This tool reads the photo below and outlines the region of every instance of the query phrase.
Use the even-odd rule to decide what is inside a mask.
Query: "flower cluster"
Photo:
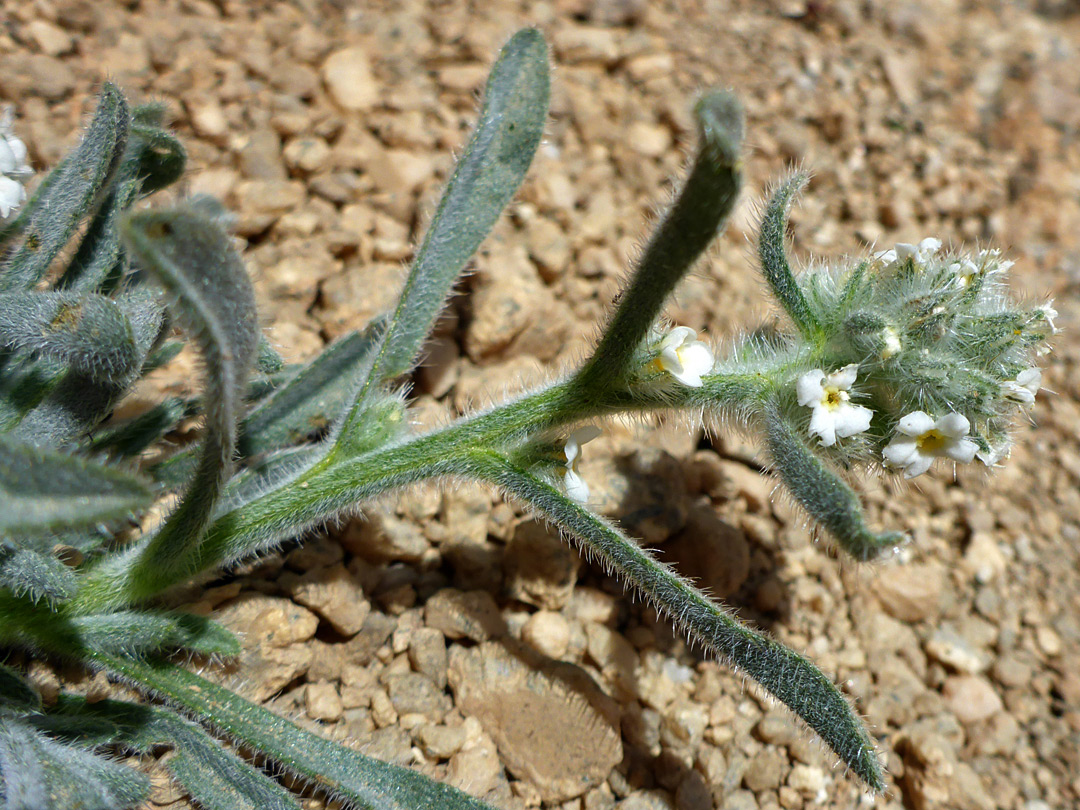
[[[31,175],[32,171],[27,160],[27,147],[13,132],[13,110],[8,106],[0,116],[0,220],[8,218],[26,199],[26,193],[21,180]]]
[[[822,327],[824,350],[817,357],[822,364],[800,373],[793,381],[798,406],[811,409],[807,432],[832,453],[865,452],[911,479],[927,471],[937,457],[968,464],[977,458],[989,467],[998,464],[1009,452],[1007,429],[1016,408],[1032,405],[1042,384],[1042,371],[1031,365],[1032,357],[1047,352],[1046,339],[1056,333],[1054,308],[1048,303],[1029,310],[1017,309],[1001,281],[1013,262],[1002,260],[1000,250],[982,250],[970,255],[941,255],[942,242],[928,237],[917,244],[902,243],[874,255],[870,261],[839,271],[811,270],[800,281]],[[840,441],[862,436],[854,446]]]

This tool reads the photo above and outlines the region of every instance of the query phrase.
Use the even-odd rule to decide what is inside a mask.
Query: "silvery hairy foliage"
[[[721,357],[688,327],[664,328],[659,320],[666,298],[720,232],[741,188],[742,109],[730,92],[707,93],[695,105],[699,145],[685,182],[634,266],[590,358],[572,374],[425,434],[410,430],[403,382],[461,272],[519,186],[541,138],[550,94],[546,48],[538,32],[525,29],[506,44],[489,78],[479,122],[452,175],[394,309],[302,366],[287,366],[260,335],[252,288],[217,203],[201,197],[158,210],[139,203],[182,176],[186,155],[154,105],[130,108],[116,87],[106,83],[81,144],[40,182],[30,198],[5,183],[0,252],[0,647],[104,672],[146,694],[146,703],[61,696],[45,706],[19,666],[0,665],[0,807],[21,808],[133,808],[147,796],[148,779],[115,756],[172,748],[168,771],[201,807],[299,808],[299,800],[267,772],[286,773],[353,806],[373,808],[480,808],[482,803],[454,789],[326,740],[196,674],[177,660],[237,655],[238,640],[210,619],[160,607],[169,589],[265,552],[382,494],[425,480],[450,478],[493,485],[541,517],[669,616],[688,637],[792,709],[872,791],[884,788],[875,743],[845,697],[811,662],[740,621],[588,507],[588,487],[577,466],[585,445],[606,418],[681,410],[760,435],[780,482],[840,549],[863,561],[893,549],[904,537],[870,530],[842,473],[888,469],[912,477],[939,459],[995,465],[1007,456],[1009,424],[1040,388],[1036,358],[1054,330],[1052,309],[1015,303],[1004,284],[1008,264],[996,252],[942,253],[935,239],[795,275],[784,251],[787,210],[804,180],[798,174],[779,184],[764,212],[759,247],[761,270],[785,318],[742,337]],[[183,334],[202,358],[202,396],[169,399],[124,420],[110,416],[135,383],[178,353]],[[198,413],[204,422],[200,444],[151,463],[143,456],[182,421]],[[157,527],[130,537],[129,522],[167,494],[180,502]],[[3,180],[21,183],[27,162],[5,120]]]

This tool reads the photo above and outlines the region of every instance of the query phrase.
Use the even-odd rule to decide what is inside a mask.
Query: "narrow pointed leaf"
[[[0,664],[0,715],[13,713],[36,712],[41,709],[41,698],[27,680],[13,669]]]
[[[29,201],[13,226],[22,234],[22,242],[0,267],[0,292],[30,288],[44,275],[53,261],[75,232],[80,221],[94,210],[102,200],[109,179],[118,168],[127,139],[130,120],[128,107],[119,89],[111,83],[105,82],[95,114],[80,144],[48,177]]]
[[[25,548],[0,550],[0,586],[19,596],[25,595],[35,602],[43,599],[53,602],[65,600],[74,595],[77,586],[73,570],[52,555]]]
[[[34,351],[53,357],[78,372],[96,379],[111,381],[129,376],[134,370],[138,357],[131,326],[123,312],[114,302],[105,296],[90,293],[21,291],[12,293],[0,293],[0,345],[12,350]]]
[[[602,562],[660,609],[695,642],[751,678],[800,717],[875,792],[884,789],[881,767],[869,734],[845,698],[821,671],[799,654],[739,623],[731,614],[621,532],[545,482],[494,453],[476,454],[474,461],[477,478],[499,486],[522,501],[568,535],[576,539],[588,556]]]
[[[129,420],[108,427],[95,433],[88,445],[92,452],[105,451],[120,456],[132,456],[137,455],[158,441],[166,434],[175,429],[180,421],[195,415],[198,411],[196,403],[192,400],[176,397],[170,397]]]
[[[30,447],[0,436],[0,533],[10,534],[51,532],[123,518],[149,505],[153,497],[146,484],[129,473],[56,451]]]
[[[412,368],[416,358],[456,280],[522,182],[541,139],[547,115],[550,89],[546,46],[539,31],[526,28],[516,33],[502,50],[488,78],[480,120],[455,169],[415,259],[399,301],[391,317],[381,350],[370,375],[372,384],[399,376]],[[356,408],[349,416],[338,440],[346,444],[365,407],[364,392],[360,392]]]
[[[373,329],[358,333],[352,333],[332,344],[251,411],[242,423],[239,448],[242,455],[248,457],[309,441],[314,436],[324,435],[333,421],[339,419],[371,366],[373,352],[381,332]]]
[[[26,442],[42,446],[60,446],[91,430],[106,418],[136,379],[148,353],[160,334],[164,315],[158,293],[144,286],[139,286],[123,293],[115,299],[115,304],[130,326],[135,357],[126,374],[117,374],[111,378],[106,378],[77,369],[70,370],[55,386],[44,399],[29,412],[17,426],[14,435]]]
[[[487,805],[448,785],[434,781],[416,772],[375,760],[303,729],[290,722],[212,682],[160,660],[137,660],[100,655],[95,658],[102,666],[169,701],[194,716],[205,718],[219,731],[248,749],[255,750],[274,760],[291,773],[353,806],[367,810],[415,810],[419,808],[438,808],[442,810],[490,810]]]
[[[783,418],[777,406],[771,403],[766,409],[766,437],[775,472],[795,499],[844,551],[860,561],[870,560],[887,550],[892,549],[905,542],[906,538],[902,533],[891,532],[879,534],[872,532],[865,524],[858,498],[851,489],[813,454],[802,439]]]
[[[137,117],[131,128],[131,137],[122,171],[126,177],[137,179],[142,196],[146,196],[175,182],[181,178],[185,170],[187,159],[186,149],[174,135],[157,126],[141,123]]]
[[[175,749],[175,755],[166,760],[166,767],[200,807],[209,810],[298,810],[299,802],[278,783],[259,770],[225,749],[199,726],[166,709],[111,700],[106,700],[91,704],[80,698],[62,697],[55,710],[35,722],[35,726],[58,736],[74,739],[85,744],[119,744],[142,753],[151,753],[157,746],[168,745]]]
[[[139,186],[135,179],[117,184],[96,214],[81,241],[75,255],[57,284],[58,288],[84,292],[101,291],[107,280],[118,281],[123,274],[124,260],[119,230],[119,219],[138,197]]]
[[[594,354],[579,374],[578,383],[582,391],[606,392],[631,366],[642,342],[670,294],[720,232],[733,208],[741,186],[741,150],[745,118],[741,106],[731,92],[717,91],[705,95],[695,106],[699,135],[698,151],[685,184],[649,242],[620,299],[619,304]]]
[[[84,749],[52,740],[23,721],[0,716],[0,774],[3,780],[4,810],[121,810],[132,807],[145,799],[149,791],[149,782],[146,776],[126,766],[106,760]]]
[[[762,272],[774,295],[804,337],[815,338],[821,333],[821,326],[811,309],[789,265],[786,250],[786,231],[790,207],[794,199],[809,180],[805,173],[794,173],[779,184],[767,204],[761,224],[758,251]]]
[[[237,421],[243,409],[247,378],[256,357],[259,335],[253,288],[229,236],[218,223],[190,208],[180,207],[170,210],[139,213],[128,218],[122,228],[132,250],[140,262],[174,298],[174,309],[182,325],[197,343],[204,360],[205,376],[204,402],[206,422],[199,466],[182,502],[145,549],[135,577],[144,579],[148,595],[156,591],[154,584],[162,571],[175,571],[189,564],[187,557],[201,538],[226,480],[231,473],[237,434]]]

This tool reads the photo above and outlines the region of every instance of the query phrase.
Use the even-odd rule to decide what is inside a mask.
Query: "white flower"
[[[849,391],[857,377],[858,364],[851,364],[827,375],[821,369],[814,369],[802,375],[797,382],[798,404],[813,408],[809,430],[810,434],[820,437],[822,446],[828,447],[835,444],[837,437],[846,438],[866,431],[869,427],[873,413],[871,409],[851,403]]]
[[[1058,316],[1058,311],[1052,306],[1053,302],[1050,301],[1036,308],[1036,312],[1041,313],[1041,317],[1046,323],[1051,335],[1058,335],[1061,331],[1054,326],[1054,321]]]
[[[1002,384],[1002,394],[1007,399],[1025,405],[1034,404],[1037,392],[1041,389],[1042,373],[1039,368],[1029,368],[1019,373],[1015,381],[1007,381]]]
[[[32,174],[32,170],[27,161],[27,149],[24,143],[14,135],[12,128],[13,114],[11,107],[6,107],[0,117],[0,219],[6,219],[26,198],[25,190],[19,180]]]
[[[25,191],[22,185],[18,182],[4,175],[0,175],[0,220],[5,219],[16,209],[22,204],[26,197]]]
[[[887,360],[900,352],[902,348],[902,345],[897,332],[892,326],[886,326],[882,333],[884,337],[884,347],[880,355],[880,360]]]
[[[927,471],[937,457],[946,457],[961,463],[970,463],[975,457],[978,447],[974,440],[967,438],[971,426],[967,418],[957,413],[950,413],[936,420],[924,412],[916,411],[902,417],[897,427],[898,434],[883,451],[886,462],[895,467],[904,467],[904,478],[913,478]]]
[[[981,451],[976,452],[976,457],[987,467],[995,467],[999,462],[1008,457],[1011,451],[1011,443],[1008,439],[1004,439],[997,447],[991,446],[989,452]]]
[[[702,387],[702,375],[711,372],[714,364],[714,356],[708,345],[701,341],[696,340],[697,334],[693,329],[686,327],[676,327],[666,334],[659,344],[660,353],[652,363],[660,370],[666,372],[683,384],[689,387]]]
[[[873,255],[874,259],[886,265],[904,261],[908,258],[913,258],[916,264],[925,264],[942,246],[941,240],[931,237],[922,239],[917,246],[909,243],[897,243],[893,249],[879,252]]]
[[[578,472],[578,466],[581,456],[581,446],[600,435],[601,431],[595,425],[585,425],[572,432],[565,445],[563,451],[566,459],[563,472],[564,484],[568,497],[580,503],[587,503],[589,496],[589,488]]]

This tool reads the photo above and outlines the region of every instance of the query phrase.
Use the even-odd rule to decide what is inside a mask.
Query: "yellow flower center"
[[[948,442],[948,438],[936,429],[932,429],[919,436],[916,440],[916,445],[921,453],[928,454],[934,454],[941,450]]]
[[[824,394],[821,401],[825,407],[831,410],[835,410],[850,399],[849,393],[835,386],[826,386],[824,389]]]

